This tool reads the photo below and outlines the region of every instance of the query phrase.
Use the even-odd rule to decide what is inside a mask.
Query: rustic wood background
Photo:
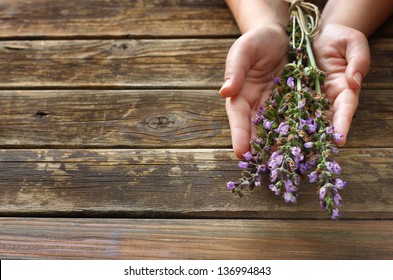
[[[389,21],[370,38],[372,57],[371,69],[364,83],[360,103],[347,143],[338,158],[343,167],[343,176],[348,182],[348,188],[343,191],[343,219],[334,223],[320,210],[314,187],[305,185],[301,191],[298,206],[288,206],[266,189],[259,189],[241,199],[233,196],[225,187],[226,182],[240,176],[231,148],[230,133],[223,100],[217,93],[222,83],[227,51],[239,35],[237,26],[223,0],[172,0],[168,1],[90,0],[2,0],[0,7],[0,258],[123,259],[393,259],[393,120],[392,77],[393,55],[393,20]],[[325,1],[315,1],[322,7]]]

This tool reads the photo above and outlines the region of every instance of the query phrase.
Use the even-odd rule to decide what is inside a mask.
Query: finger
[[[366,75],[369,69],[370,65],[370,54],[369,45],[366,37],[362,33],[352,29],[351,32],[346,35],[346,56],[348,65],[345,74],[348,83],[350,87],[354,90],[360,90],[362,81]]]
[[[242,37],[237,40],[229,50],[226,62],[225,73],[224,79],[225,81],[219,92],[223,97],[230,97],[235,95],[240,92],[243,86],[245,79],[246,74],[251,66],[251,59],[250,54],[253,48],[251,42],[250,44],[246,37]]]
[[[250,150],[250,131],[251,127],[250,118],[250,109],[249,105],[245,99],[237,94],[237,96],[226,99],[226,109],[230,126],[231,131],[232,143],[235,155],[240,159],[243,158],[243,154]]]
[[[343,146],[345,144],[352,120],[357,108],[359,101],[359,91],[355,91],[351,89],[347,88],[340,93],[335,100],[333,105],[333,109],[334,113],[332,122],[334,127],[335,133],[339,133],[344,135],[344,137],[340,139],[337,143],[339,146]]]

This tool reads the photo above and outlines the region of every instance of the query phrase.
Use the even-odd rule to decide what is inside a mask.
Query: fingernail
[[[222,90],[228,87],[230,83],[230,79],[229,78],[225,80],[220,90],[219,91],[220,94],[222,94]]]
[[[230,79],[229,78],[225,80],[221,88],[222,89],[228,87],[230,83]]]
[[[355,82],[359,85],[360,88],[361,84],[362,77],[361,73],[358,72],[354,74],[354,78]]]

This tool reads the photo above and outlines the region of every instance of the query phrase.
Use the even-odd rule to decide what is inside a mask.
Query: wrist
[[[276,27],[280,26],[285,29],[288,23],[289,17],[289,5],[285,1],[279,0],[226,0],[227,3],[238,25],[241,32],[245,33],[254,29],[258,28],[271,26]]]
[[[366,37],[372,34],[393,12],[393,2],[390,0],[378,0],[378,4],[370,0],[348,0],[344,1],[340,0],[329,0],[326,5],[323,11],[322,16],[323,25],[332,24],[340,24],[357,30],[363,33]]]

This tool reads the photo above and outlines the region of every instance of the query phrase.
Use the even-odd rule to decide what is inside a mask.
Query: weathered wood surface
[[[342,221],[333,224],[320,209],[315,187],[306,184],[300,192],[298,206],[287,205],[265,187],[248,194],[242,199],[233,196],[225,187],[226,182],[238,178],[240,172],[230,147],[230,134],[223,101],[217,93],[222,83],[227,52],[240,33],[223,0],[167,0],[163,1],[93,0],[80,1],[24,0],[3,0],[0,7],[0,217],[0,258],[36,258],[163,259],[167,258],[230,259],[393,259],[393,211],[391,186],[393,165],[392,102],[393,20],[389,21],[370,38],[372,59],[370,71],[364,82],[359,108],[352,126],[347,144],[337,158],[343,168],[342,178],[349,183],[343,192]],[[321,7],[326,1],[316,1]]]
[[[336,223],[328,221],[245,220],[193,220],[89,219],[29,219],[1,218],[0,223],[0,259],[11,258],[36,259],[46,258],[57,259],[376,259],[393,259],[393,221],[343,221]]]
[[[131,148],[162,147],[172,148],[176,147],[201,148],[231,148],[230,132],[224,102],[216,90],[109,90],[105,91],[89,90],[36,90],[34,91],[0,91],[1,98],[0,107],[0,147],[60,147],[65,148],[86,147],[127,147]],[[350,132],[346,147],[392,147],[393,139],[393,99],[389,90],[367,90],[362,92],[360,104]]]
[[[226,189],[226,181],[238,179],[240,172],[230,150],[188,150],[144,150],[140,149],[132,150],[35,150],[1,150],[0,157],[0,215],[49,216],[154,217],[184,217],[267,218],[280,218],[327,219],[327,214],[320,210],[315,186],[306,184],[300,189],[299,202],[296,206],[286,205],[281,197],[277,197],[265,186],[242,198],[236,197]],[[342,193],[344,202],[341,208],[344,214],[343,219],[393,219],[393,194],[390,188],[393,177],[393,148],[384,149],[344,149],[336,159],[343,167],[342,178],[348,182],[348,187]]]
[[[23,41],[0,41],[0,88],[52,88],[56,87],[87,88],[107,87],[118,88],[219,88],[222,83],[224,72],[226,55],[234,39],[139,39],[137,40],[77,40]],[[392,86],[392,70],[393,53],[392,49],[393,39],[373,39],[372,48],[373,53],[371,69],[363,84],[363,88],[388,88]]]
[[[224,0],[167,0],[163,1],[125,0],[108,1],[100,0],[72,0],[64,1],[42,0],[3,0],[0,7],[0,37],[118,37],[188,37],[213,36],[218,37],[232,35],[238,35],[238,28],[227,8]]]
[[[172,0],[168,1],[120,0],[113,1],[95,0],[72,0],[64,1],[42,0],[2,0],[0,8],[0,38],[79,38],[86,37],[90,38],[103,37],[109,38],[164,37],[218,37],[239,36],[240,32],[232,16],[228,11],[224,0]],[[378,37],[392,37],[392,20],[377,32]],[[327,0],[313,0],[321,9]]]
[[[42,146],[79,147],[106,147],[110,146],[135,147],[230,147],[230,133],[223,99],[218,96],[218,92],[213,90],[165,90],[101,91],[75,91],[0,91],[2,98],[0,109],[3,113],[0,119],[0,143],[9,147],[22,146],[29,146],[33,147]]]

